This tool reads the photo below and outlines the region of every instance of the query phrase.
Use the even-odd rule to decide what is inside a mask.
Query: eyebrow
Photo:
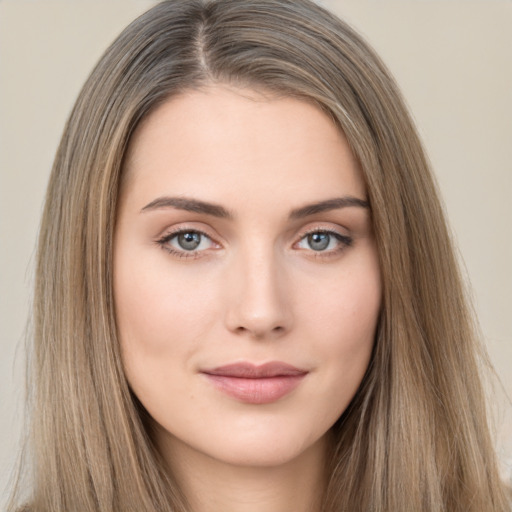
[[[365,200],[351,196],[342,196],[344,197],[335,198],[317,202],[292,210],[289,216],[292,219],[299,219],[319,213],[347,207],[358,207],[366,209],[369,209],[369,203]]]
[[[144,207],[142,208],[141,212],[166,208],[173,208],[186,211],[210,215],[215,217],[231,219],[234,218],[232,214],[222,206],[211,203],[189,198],[177,197],[166,197],[160,197],[152,201]]]
[[[190,198],[162,196],[152,201],[142,208],[141,212],[149,211],[167,208],[172,208],[197,213],[209,215],[220,218],[229,219],[233,219],[235,216],[222,206],[212,203]],[[365,200],[351,196],[344,196],[342,197],[329,199],[309,204],[291,211],[289,217],[292,220],[300,219],[306,217],[319,213],[347,207],[357,207],[369,209],[369,203]]]

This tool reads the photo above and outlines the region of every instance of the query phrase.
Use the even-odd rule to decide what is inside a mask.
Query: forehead
[[[124,170],[129,188],[148,198],[152,194],[178,194],[204,197],[204,194],[221,195],[227,192],[250,197],[256,201],[259,196],[279,200],[284,195],[295,195],[298,202],[334,196],[333,191],[364,197],[365,189],[358,164],[343,134],[331,118],[311,102],[289,97],[277,97],[253,90],[217,85],[197,90],[192,90],[171,98],[160,106],[140,124],[131,141]]]

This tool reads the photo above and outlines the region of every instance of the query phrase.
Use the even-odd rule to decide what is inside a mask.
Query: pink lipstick
[[[308,372],[282,362],[271,362],[261,365],[243,362],[223,366],[208,370],[201,371],[216,388],[228,395],[240,401],[251,404],[265,404],[274,402],[290,393],[297,387]]]

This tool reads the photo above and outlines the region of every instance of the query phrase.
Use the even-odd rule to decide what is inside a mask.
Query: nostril
[[[256,338],[263,338],[268,335],[272,335],[272,337],[276,335],[281,335],[286,331],[285,327],[278,325],[278,326],[268,329],[263,328],[259,329],[257,327],[253,328],[249,328],[244,326],[238,326],[235,330],[236,333],[240,335],[244,335],[249,333]]]

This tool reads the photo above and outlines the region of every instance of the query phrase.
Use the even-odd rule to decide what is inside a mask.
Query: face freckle
[[[169,461],[192,454],[232,464],[261,466],[283,464],[321,446],[326,434],[351,401],[369,364],[381,302],[380,273],[362,175],[343,135],[320,109],[307,102],[218,85],[174,96],[153,112],[138,128],[130,144],[118,214],[114,248],[114,297],[123,361],[128,383],[155,423],[156,443]]]

